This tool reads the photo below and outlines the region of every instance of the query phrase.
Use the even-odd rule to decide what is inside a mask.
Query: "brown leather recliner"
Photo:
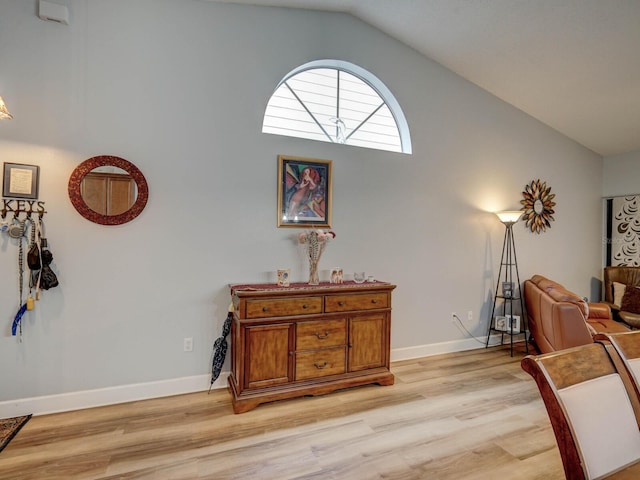
[[[588,303],[577,295],[569,291],[561,285],[540,275],[536,275],[524,282],[524,292],[528,323],[532,338],[541,353],[547,353],[594,342],[593,336],[599,333],[612,333],[629,331],[624,325],[613,320],[610,307],[604,303]]]
[[[640,287],[640,267],[622,266],[610,266],[604,268],[604,302],[608,304],[612,310],[613,318],[624,322],[634,328],[640,328],[640,314],[621,310],[620,298],[616,300],[614,296],[614,283],[618,283],[627,286],[636,286]]]

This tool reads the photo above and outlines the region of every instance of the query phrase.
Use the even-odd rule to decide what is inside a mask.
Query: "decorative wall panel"
[[[640,195],[628,195],[630,196],[614,197],[607,200],[607,265],[618,266],[640,266]]]

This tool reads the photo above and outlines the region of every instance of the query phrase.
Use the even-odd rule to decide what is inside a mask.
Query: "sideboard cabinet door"
[[[349,325],[349,349],[348,370],[351,372],[358,371],[385,366],[387,362],[388,349],[387,345],[388,331],[388,323],[386,314],[375,314],[351,318]]]
[[[293,324],[283,324],[260,326],[250,326],[245,329],[245,348],[246,354],[245,359],[245,388],[260,388],[292,382],[292,346],[291,342],[293,338],[292,334]]]

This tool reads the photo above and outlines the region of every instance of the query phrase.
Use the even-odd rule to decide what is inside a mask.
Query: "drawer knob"
[[[345,304],[345,302],[343,301],[339,301],[338,304],[340,306],[344,306]]]
[[[326,362],[325,360],[323,364],[320,364],[316,362],[314,362],[314,366],[318,369],[324,369],[328,364],[327,360]]]
[[[269,310],[268,307],[267,308],[266,306],[262,308],[263,313],[264,312],[267,312]]]
[[[310,307],[306,304],[303,304],[302,308],[304,309],[308,309]]]
[[[314,335],[320,340],[322,340],[328,338],[330,332],[326,331],[325,330],[324,335],[323,335],[318,332],[315,332]]]
[[[372,303],[375,304],[377,304],[377,299],[372,299]]]

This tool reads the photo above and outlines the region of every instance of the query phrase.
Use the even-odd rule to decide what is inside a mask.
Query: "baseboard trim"
[[[182,394],[199,392],[208,390],[210,385],[210,375],[206,374],[152,382],[126,385],[90,390],[19,399],[0,402],[0,418],[6,418],[30,414],[41,415],[89,408]],[[480,343],[477,339],[471,338],[461,340],[395,349],[391,350],[391,361],[393,362],[442,354],[484,348],[484,342]],[[226,388],[229,372],[222,372],[220,376],[213,384],[212,389]],[[491,336],[490,345],[500,344],[500,335]]]
[[[69,411],[135,401],[196,392],[209,390],[211,375],[198,375],[189,377],[150,382],[59,394],[19,399],[0,402],[0,418],[7,418],[29,414],[40,415]],[[222,388],[226,386],[228,373],[223,372],[211,388]]]
[[[391,350],[391,361],[393,362],[431,356],[435,355],[472,350],[481,348],[485,348],[486,337],[481,339],[473,338],[431,344],[395,349]],[[501,335],[495,334],[490,336],[489,346],[499,345],[501,341]],[[524,341],[524,337],[514,337],[514,342],[520,342]]]

